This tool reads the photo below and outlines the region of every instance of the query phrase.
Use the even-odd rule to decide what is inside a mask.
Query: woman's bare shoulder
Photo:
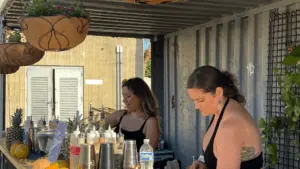
[[[119,120],[121,117],[122,116],[123,116],[126,111],[127,110],[118,110],[114,112],[111,114],[111,115],[115,117],[116,119],[117,117],[118,122]]]

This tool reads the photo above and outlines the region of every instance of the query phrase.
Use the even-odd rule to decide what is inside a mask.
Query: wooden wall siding
[[[60,52],[47,52],[42,60],[34,65],[72,66],[84,66],[84,79],[102,79],[104,84],[100,86],[90,85],[84,85],[84,112],[86,116],[90,102],[96,107],[100,107],[103,103],[105,107],[116,108],[116,60],[115,47],[120,43],[123,47],[123,63],[122,74],[123,78],[127,78],[134,77],[136,74],[135,70],[136,46],[136,38],[118,38],[94,36],[88,36],[84,42],[75,48],[68,51]],[[21,67],[19,71],[15,74],[7,75],[6,96],[6,127],[10,125],[10,117],[16,108],[22,108],[26,111],[26,79],[25,75],[26,71],[26,67]]]

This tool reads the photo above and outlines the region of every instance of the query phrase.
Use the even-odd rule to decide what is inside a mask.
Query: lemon
[[[26,158],[29,154],[29,149],[26,145],[22,144],[18,144],[20,145],[17,145],[14,151],[14,156],[18,158]]]
[[[22,143],[17,142],[15,143],[13,143],[10,148],[10,154],[13,156],[15,156],[14,152],[15,152],[16,147]]]

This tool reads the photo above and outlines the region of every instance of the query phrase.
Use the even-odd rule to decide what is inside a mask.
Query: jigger
[[[80,149],[80,158],[79,163],[80,169],[96,169],[95,154],[95,152],[94,145],[86,144],[81,144]]]
[[[100,151],[98,169],[115,169],[115,165],[114,152],[113,144],[108,142],[106,143],[102,143],[100,147]]]
[[[138,156],[137,152],[136,141],[134,140],[125,140],[124,145],[124,151],[123,156],[124,154],[123,165],[123,169],[130,169],[136,167],[138,164]]]

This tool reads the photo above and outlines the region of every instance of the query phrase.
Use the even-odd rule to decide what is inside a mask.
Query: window
[[[65,121],[70,117],[72,118],[76,113],[77,111],[81,114],[83,114],[83,67],[58,67],[36,66],[27,67],[26,77],[27,81],[26,106],[27,112],[26,116],[32,116],[34,123],[41,119],[41,117],[45,117],[46,121],[50,120],[53,114],[59,117],[60,120]]]

